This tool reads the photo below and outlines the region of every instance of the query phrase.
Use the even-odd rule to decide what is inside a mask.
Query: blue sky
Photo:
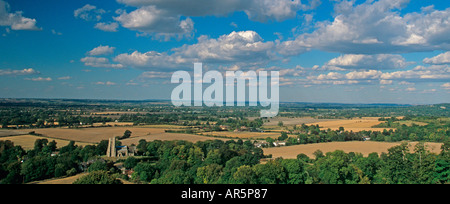
[[[194,62],[203,62],[205,69],[224,71],[232,70],[263,70],[280,71],[281,101],[300,102],[383,103],[428,104],[450,102],[450,4],[443,0],[302,0],[249,0],[245,1],[191,0],[123,0],[109,1],[87,0],[71,1],[49,0],[0,0],[0,98],[65,98],[88,99],[127,99],[132,100],[155,99],[170,99],[171,92],[176,85],[170,83],[171,73],[180,70],[192,71]]]

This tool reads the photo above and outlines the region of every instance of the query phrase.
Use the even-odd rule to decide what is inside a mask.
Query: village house
[[[273,142],[273,145],[276,147],[285,146],[288,144],[284,141],[275,141],[277,142]]]

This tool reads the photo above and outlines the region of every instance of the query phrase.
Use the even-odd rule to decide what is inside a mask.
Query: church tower
[[[106,153],[107,157],[111,157],[115,158],[117,153],[116,152],[116,143],[115,138],[110,138],[108,144],[107,155]]]

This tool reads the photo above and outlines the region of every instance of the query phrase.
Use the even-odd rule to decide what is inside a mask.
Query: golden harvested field
[[[383,153],[387,153],[389,148],[400,145],[401,143],[372,142],[370,141],[362,142],[336,142],[328,143],[312,144],[291,146],[275,148],[264,148],[264,154],[267,155],[272,154],[274,158],[282,157],[286,159],[292,159],[296,158],[298,154],[302,153],[306,155],[311,158],[315,158],[313,154],[316,150],[321,150],[324,154],[328,152],[332,152],[337,150],[341,150],[347,153],[351,152],[360,153],[367,157],[371,153],[375,152],[379,154]],[[426,143],[428,150],[434,153],[438,154],[440,153],[442,144],[438,143]],[[418,142],[410,142],[410,151]]]
[[[203,136],[186,134],[170,133],[166,133],[164,128],[152,128],[130,127],[104,127],[100,128],[85,128],[77,129],[59,128],[37,129],[33,129],[27,130],[28,132],[35,131],[36,134],[40,134],[47,138],[50,141],[54,139],[59,139],[69,141],[74,141],[78,143],[98,143],[103,140],[107,140],[110,138],[118,136],[122,136],[125,131],[129,129],[132,133],[132,136],[125,140],[121,140],[124,145],[138,144],[138,140],[144,139],[148,141],[159,140],[184,140],[192,142],[211,140],[216,138],[212,138]]]
[[[123,134],[126,130],[130,130],[132,133],[132,137],[146,136],[150,134],[160,134],[165,132],[164,129],[145,128],[125,127],[104,127],[100,128],[82,128],[78,129],[58,128],[36,129],[31,129],[27,131],[35,131],[36,134],[40,134],[46,137],[61,139],[66,140],[70,140],[78,142],[97,143],[103,140],[107,140],[110,138],[118,136],[123,136]]]
[[[46,139],[50,142],[54,140],[57,142],[57,147],[60,148],[66,146],[71,141],[42,137],[31,135],[22,135],[20,136],[1,137],[0,140],[4,140],[4,141],[8,140],[13,142],[15,146],[16,145],[21,146],[22,148],[26,150],[30,150],[34,148],[34,144],[37,139]],[[77,145],[81,146],[92,145],[92,143],[76,142],[76,146]]]
[[[276,138],[280,137],[281,134],[277,132],[264,133],[256,132],[208,132],[204,133],[200,133],[206,136],[209,135],[221,137],[235,138],[244,139],[255,139],[271,137],[272,138]]]
[[[194,143],[201,141],[216,140],[221,140],[226,141],[229,139],[215,138],[197,135],[188,134],[172,133],[163,133],[161,134],[155,134],[146,136],[136,137],[132,137],[128,139],[122,140],[121,141],[123,145],[129,145],[134,144],[136,145],[140,142],[138,141],[143,139],[149,142],[152,141],[158,140],[165,141],[173,141],[182,140]]]
[[[389,130],[389,128],[373,128],[373,126],[378,125],[382,123],[384,123],[384,121],[378,121],[379,117],[364,117],[360,119],[359,118],[355,119],[342,120],[328,121],[324,122],[310,123],[306,125],[319,125],[320,128],[325,130],[329,128],[333,130],[337,130],[341,127],[344,127],[344,129],[349,131],[358,132],[365,130],[366,131],[382,131],[385,129]]]
[[[317,119],[310,117],[293,118],[285,117],[275,117],[277,118],[272,118],[271,117],[270,122],[266,122],[265,121],[264,126],[278,126],[279,121],[283,122],[284,127],[285,126],[302,125],[302,124],[315,123],[322,122],[333,121],[336,119]],[[248,119],[252,119],[254,118],[250,118]]]

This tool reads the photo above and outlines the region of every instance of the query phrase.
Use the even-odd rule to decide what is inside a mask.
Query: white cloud
[[[47,82],[52,81],[52,78],[48,77],[47,78],[39,77],[37,78],[28,78],[24,79],[27,80],[39,82]]]
[[[99,45],[101,46],[97,47],[87,53],[89,53],[89,55],[94,56],[110,54],[114,53],[115,47],[105,46]]]
[[[444,64],[450,64],[450,51],[448,52],[446,52],[432,58],[427,58],[423,60],[424,63],[429,64],[441,65]]]
[[[346,79],[353,80],[370,79],[378,79],[382,74],[382,72],[380,71],[375,70],[372,70],[368,71],[360,71],[362,72],[357,71],[351,72],[345,75]]]
[[[378,80],[383,73],[380,71],[375,70],[372,70],[368,71],[358,71],[350,72],[345,74],[336,72],[331,72],[327,74],[322,74],[318,76],[310,76],[306,78],[311,81],[312,81],[316,84],[356,84],[361,82],[362,81],[374,81]],[[384,84],[388,81],[383,81]]]
[[[143,73],[138,77],[139,80],[144,81],[150,79],[167,79],[171,77],[172,76],[170,72],[162,72],[152,71],[148,71]]]
[[[359,69],[370,70],[368,69],[381,70],[402,69],[411,63],[406,61],[402,56],[398,55],[387,54],[371,55],[359,55],[347,54],[331,60],[324,65],[323,69],[340,70],[340,69],[344,70],[351,69]]]
[[[307,6],[302,4],[300,0],[253,0],[248,8],[245,9],[245,13],[248,15],[249,19],[256,21],[263,22],[270,20],[282,21],[296,17],[298,11],[307,9]]]
[[[63,34],[60,32],[58,32],[53,29],[51,30],[52,34],[61,36]]]
[[[0,76],[15,76],[30,75],[34,75],[39,74],[41,73],[31,68],[27,69],[19,70],[12,70],[8,69],[4,70],[0,70]]]
[[[157,9],[155,6],[146,6],[138,9],[130,13],[124,12],[119,16],[114,18],[116,21],[120,22],[122,26],[129,29],[139,31],[148,34],[156,33],[157,35],[166,36],[170,36],[177,35],[182,36],[187,34],[188,36],[193,30],[193,21],[189,18],[181,21],[179,16],[174,16],[166,11]]]
[[[251,31],[243,31],[239,32],[233,32],[228,35],[221,36],[217,39],[211,39],[205,36],[200,37],[197,44],[180,47],[173,50],[188,58],[193,58],[206,63],[209,62],[213,63],[224,62],[262,62],[274,58],[274,54],[271,50],[275,47],[273,42],[264,42],[258,33]]]
[[[436,89],[426,89],[428,90],[424,90],[421,92],[419,93],[434,93],[438,90]]]
[[[94,84],[98,85],[102,85],[111,86],[118,85],[114,82],[106,81],[108,82],[97,82]]]
[[[69,76],[64,76],[66,77],[59,77],[58,80],[69,80],[73,78]]]
[[[391,72],[383,72],[379,70],[359,71],[347,72],[349,73],[341,72],[330,72],[325,74],[321,74],[317,76],[308,76],[304,82],[304,84],[332,84],[336,85],[355,84],[370,84],[393,85],[395,80],[398,85],[403,85],[412,86],[418,83],[435,83],[444,81],[450,81],[450,67],[446,65],[433,65],[428,67],[418,66],[411,70],[406,70]],[[445,84],[444,88],[450,87],[450,84]]]
[[[172,49],[172,53],[162,53],[151,51],[144,53],[136,51],[130,54],[124,53],[115,57],[114,61],[118,62],[123,65],[147,70],[151,69],[172,68],[177,68],[185,66],[192,66],[192,62],[216,63],[220,63],[224,66],[228,63],[249,65],[262,64],[276,57],[273,52],[274,42],[264,42],[262,38],[255,31],[243,31],[241,32],[233,32],[228,35],[223,35],[216,39],[212,39],[206,36],[199,37],[197,44],[189,45],[185,45],[181,47]]]
[[[127,53],[121,54],[115,57],[114,60],[115,61],[126,66],[131,67],[139,68],[144,70],[153,69],[174,68],[179,66],[179,64],[183,64],[183,58],[177,61],[175,56],[171,56],[166,53],[160,53],[153,51],[151,51],[144,53],[136,51],[128,55]]]
[[[119,26],[120,25],[116,22],[114,22],[108,23],[100,22],[95,25],[95,28],[106,32],[117,32],[117,30]]]
[[[441,87],[447,90],[450,90],[450,83],[445,83],[447,84],[443,84]]]
[[[450,67],[445,65],[433,65],[429,67],[418,66],[415,68],[411,70],[393,72],[389,73],[383,73],[380,78],[386,80],[396,80],[412,82],[431,81],[435,81],[450,80]]]
[[[225,16],[237,11],[241,11],[246,13],[250,20],[262,22],[271,21],[282,21],[296,17],[298,12],[313,9],[320,5],[320,0],[310,0],[308,4],[304,4],[299,0],[229,0],[225,1],[221,0],[198,0],[194,1],[178,0],[116,0],[120,3],[130,6],[137,7],[137,9],[129,13],[122,10],[119,11],[120,16],[114,18],[116,21],[120,22],[123,27],[133,30],[139,31],[148,34],[156,34],[160,36],[171,37],[175,34],[179,35],[180,33],[189,34],[194,30],[194,22],[188,17],[211,16]],[[182,20],[182,17],[186,17],[186,20]]]
[[[391,80],[380,80],[380,84],[383,85],[389,85],[393,84],[393,81]]]
[[[37,23],[36,19],[29,18],[22,16],[24,12],[20,11],[16,11],[15,13],[10,13],[10,5],[6,2],[2,0],[0,0],[0,26],[7,26],[11,27],[12,30],[41,30],[43,29],[37,27],[36,24]]]
[[[111,64],[109,60],[109,59],[101,57],[84,57],[86,58],[82,58],[80,61],[84,63],[85,66],[87,66],[101,68],[106,68],[121,69],[125,67],[121,64]]]
[[[74,16],[75,18],[79,18],[88,21],[100,21],[102,18],[102,14],[106,13],[106,11],[102,9],[97,9],[97,7],[89,4],[87,4],[81,8],[75,10],[74,12]]]
[[[309,1],[309,5],[301,3],[301,0],[248,0],[244,1],[238,0],[229,0],[225,1],[221,0],[198,0],[194,1],[176,0],[116,0],[119,2],[131,6],[139,7],[148,6],[153,6],[158,9],[165,10],[175,15],[190,16],[223,16],[238,11],[243,11],[248,15],[251,20],[263,22],[269,20],[274,20],[281,21],[295,17],[297,12],[303,10],[308,10],[316,8],[320,4],[320,0],[313,0]]]
[[[402,15],[398,11],[408,4],[410,0],[380,0],[376,1],[370,1],[357,5],[353,5],[355,1],[341,1],[335,5],[335,9],[339,10],[333,21],[316,22],[316,30],[311,33],[303,33],[297,36],[295,40],[291,40],[280,43],[278,47],[280,53],[287,56],[297,55],[305,52],[313,48],[324,51],[351,54],[375,54],[398,53],[405,53],[421,51],[429,51],[438,49],[449,50],[450,46],[449,42],[450,38],[450,20],[450,8],[442,11],[435,10],[418,13],[413,13]]]

